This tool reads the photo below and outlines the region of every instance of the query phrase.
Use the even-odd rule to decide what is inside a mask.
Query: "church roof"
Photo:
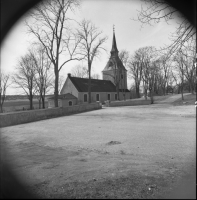
[[[107,63],[103,71],[105,71],[114,70],[115,66],[114,68],[114,64],[115,62],[117,67],[116,69],[122,70],[126,70],[123,64],[118,55],[118,51],[116,42],[115,33],[113,29],[113,37],[112,44],[111,55],[108,62]]]
[[[115,32],[113,32],[113,36],[112,45],[111,53],[114,52],[118,52],[117,46],[116,43]]]
[[[114,84],[111,81],[107,80],[91,79],[91,92],[116,92],[116,88]],[[72,82],[76,88],[79,92],[88,92],[88,83],[89,79],[87,78],[70,77],[72,76],[69,77]]]
[[[58,95],[58,99],[76,99],[78,98],[73,95],[69,93],[65,93],[67,94]],[[47,99],[54,99],[54,96],[51,97]]]
[[[111,56],[105,67],[103,71],[113,70],[114,68],[114,63],[113,65],[114,61],[117,65],[117,69],[119,69],[126,70],[122,62],[118,56],[117,57],[113,57],[113,59]]]

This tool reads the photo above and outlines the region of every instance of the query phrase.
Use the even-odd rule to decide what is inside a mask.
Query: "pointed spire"
[[[111,54],[114,53],[112,54],[117,53],[118,53],[117,45],[116,44],[115,31],[115,27],[113,24],[113,38],[112,45]]]

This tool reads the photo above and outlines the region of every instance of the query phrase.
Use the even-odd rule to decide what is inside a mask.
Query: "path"
[[[176,107],[166,104],[156,104],[143,106],[111,107],[89,112],[30,123],[7,127],[1,129],[1,145],[6,146],[6,151],[2,151],[2,160],[9,164],[17,175],[22,178],[22,180],[35,194],[44,198],[124,198],[161,198],[172,191],[175,186],[182,181],[182,177],[192,175],[194,177],[196,162],[196,138],[195,129],[196,131],[195,111],[194,106],[186,106]],[[190,188],[193,188],[194,182],[192,178]]]
[[[175,95],[171,95],[168,99],[167,97],[165,100],[158,101],[160,100],[157,100],[153,103],[160,104],[168,104],[172,103],[177,100],[181,98],[182,98],[181,94],[173,94]],[[191,94],[192,93],[184,93],[184,96]]]

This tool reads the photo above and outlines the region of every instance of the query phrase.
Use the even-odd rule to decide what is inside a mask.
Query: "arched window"
[[[122,80],[124,77],[122,73],[121,76]]]
[[[117,100],[117,94],[115,94],[115,100]]]
[[[84,102],[87,102],[87,94],[84,94]]]
[[[69,106],[72,106],[72,101],[67,102],[69,103]]]

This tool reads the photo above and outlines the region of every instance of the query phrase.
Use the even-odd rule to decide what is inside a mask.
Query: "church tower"
[[[118,51],[119,52],[117,48],[116,40],[114,28],[113,29],[113,33],[112,48],[110,52],[111,54],[109,59],[103,71],[102,70],[103,76],[103,80],[109,80],[116,86],[120,89],[127,89],[127,71],[124,66],[118,55]]]

